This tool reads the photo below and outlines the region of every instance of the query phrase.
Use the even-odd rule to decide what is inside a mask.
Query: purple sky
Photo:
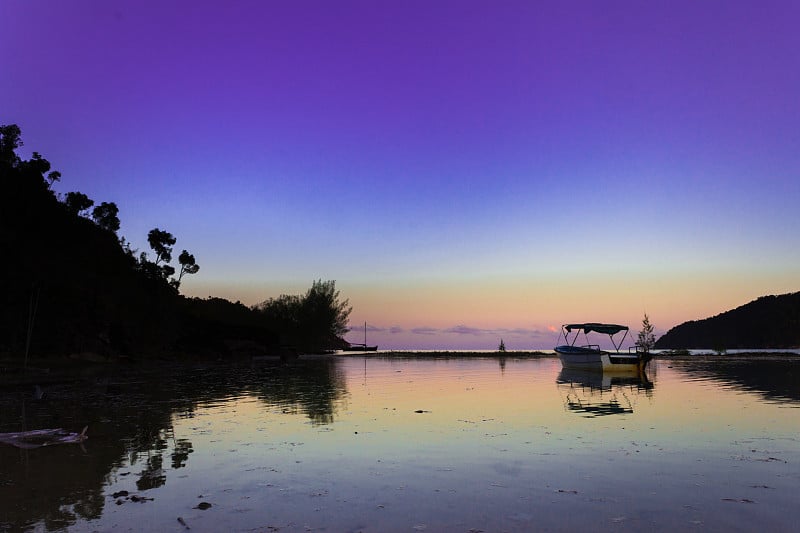
[[[315,278],[332,279],[354,306],[353,324],[374,324],[371,340],[389,348],[495,348],[501,335],[510,349],[549,348],[555,340],[551,327],[573,321],[616,321],[637,326],[646,310],[661,333],[677,323],[716,314],[761,295],[800,291],[800,2],[534,2],[310,2],[222,1],[152,2],[3,0],[0,4],[0,123],[20,124],[26,153],[39,150],[63,175],[58,191],[77,190],[120,206],[121,234],[144,251],[147,231],[155,226],[172,232],[197,258],[201,273],[183,283],[185,294],[222,296],[252,304],[278,294],[303,292]]]

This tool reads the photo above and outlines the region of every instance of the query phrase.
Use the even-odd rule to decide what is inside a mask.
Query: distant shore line
[[[337,356],[350,357],[407,358],[513,358],[558,358],[557,354],[551,350],[511,351],[501,352],[497,351],[463,350],[381,350],[371,352],[345,351],[335,352]],[[728,352],[718,353],[711,350],[666,350],[652,352],[654,359],[699,358],[713,358],[717,359],[732,358],[787,357],[800,357],[800,349],[788,349],[786,350],[737,350]]]
[[[366,352],[337,350],[321,353],[304,353],[288,359],[276,353],[244,354],[229,358],[193,358],[188,354],[137,359],[126,357],[48,357],[32,359],[26,369],[20,358],[0,355],[0,383],[26,375],[50,374],[54,377],[64,372],[81,371],[88,368],[136,367],[146,370],[197,364],[238,364],[263,361],[277,361],[290,363],[294,360],[311,360],[332,359],[340,357],[354,358],[413,359],[534,359],[559,358],[553,350],[511,350],[503,352],[487,350],[382,350]],[[696,360],[700,359],[715,360],[735,359],[800,358],[800,349],[784,349],[752,350],[733,350],[720,353],[709,350],[662,350],[652,352],[654,360]]]

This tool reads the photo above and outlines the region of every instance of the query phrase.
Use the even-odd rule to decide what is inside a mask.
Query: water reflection
[[[94,462],[79,445],[64,445],[32,450],[23,450],[0,444],[0,530],[12,530],[35,521],[44,523],[47,529],[63,528],[75,522],[77,518],[91,519],[101,516],[104,506],[103,484],[106,473],[93,469]],[[106,462],[112,462],[117,458],[105,455]]]
[[[169,372],[116,374],[45,386],[45,400],[34,401],[31,389],[0,391],[0,432],[59,427],[75,431],[89,424],[88,442],[26,450],[0,444],[0,531],[36,530],[109,531],[122,526],[131,530],[340,531],[498,531],[615,529],[675,531],[702,525],[711,530],[746,529],[790,530],[797,517],[795,497],[800,459],[796,412],[781,407],[800,405],[785,389],[786,373],[794,371],[784,365],[755,380],[734,361],[712,365],[699,360],[659,360],[642,376],[563,370],[557,358],[454,358],[422,360],[373,357],[324,359],[227,368],[220,366],[179,367]]]
[[[329,424],[333,422],[336,408],[335,403],[347,393],[344,376],[334,360],[323,360],[321,361],[305,361],[277,367],[277,371],[265,372],[259,367],[255,368],[253,386],[248,390],[267,404],[299,409],[310,419],[313,425]]]
[[[690,375],[692,379],[703,381],[711,380],[728,386],[735,389],[759,393],[767,400],[783,403],[785,400],[800,401],[800,371],[797,358],[788,356],[760,356],[738,357],[710,356],[691,356],[668,361],[670,365]]]
[[[604,373],[600,371],[595,371],[563,368],[557,378],[556,382],[564,400],[564,405],[566,410],[579,413],[586,417],[592,417],[627,414],[633,413],[635,405],[639,395],[643,394],[648,397],[653,397],[654,384],[650,381],[645,372],[615,373]]]
[[[89,425],[89,439],[80,445],[59,445],[27,450],[0,443],[0,531],[25,530],[35,524],[43,524],[47,530],[67,528],[80,520],[97,519],[108,505],[128,502],[125,498],[107,499],[103,490],[110,480],[132,476],[138,491],[147,491],[167,485],[169,474],[190,464],[195,448],[191,440],[175,436],[174,423],[176,419],[192,418],[200,407],[241,397],[253,397],[269,408],[277,406],[286,411],[307,416],[313,425],[328,424],[334,420],[337,402],[347,391],[335,360],[293,362],[287,365],[270,362],[248,367],[199,366],[162,372],[112,372],[103,376],[40,386],[46,391],[45,400],[31,401],[30,386],[5,387],[0,394],[0,433],[59,427],[73,429]]]

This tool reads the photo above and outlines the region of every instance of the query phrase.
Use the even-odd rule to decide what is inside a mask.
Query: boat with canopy
[[[575,323],[562,325],[559,342],[563,336],[564,343],[555,347],[556,352],[565,368],[576,368],[593,369],[605,371],[635,371],[643,369],[652,357],[648,351],[637,345],[632,346],[626,351],[622,351],[622,346],[629,333],[629,327],[623,325],[599,323]],[[607,334],[615,350],[602,350],[599,344],[591,343],[588,336],[590,333]],[[578,344],[582,332],[585,344]],[[615,336],[622,332],[622,336],[618,342]]]

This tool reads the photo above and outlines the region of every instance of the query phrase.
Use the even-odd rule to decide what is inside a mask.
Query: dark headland
[[[52,186],[63,178],[38,151],[25,161],[17,154],[22,142],[20,127],[13,125],[0,126],[0,358],[0,368],[40,366],[42,361],[133,361],[223,359],[268,354],[290,357],[300,353],[343,348],[350,306],[346,300],[341,301],[333,281],[315,281],[304,295],[282,295],[252,307],[220,298],[188,298],[180,293],[181,284],[201,269],[194,256],[185,249],[178,255],[177,238],[164,229],[155,228],[146,236],[151,249],[144,251],[133,249],[127,239],[119,234],[121,213],[114,202],[96,202],[78,191],[57,195]]]
[[[671,329],[657,340],[655,349],[689,349],[696,348],[713,349],[717,351],[732,350],[780,350],[800,348],[800,292],[779,295],[764,296],[734,309],[706,319],[686,322]]]

